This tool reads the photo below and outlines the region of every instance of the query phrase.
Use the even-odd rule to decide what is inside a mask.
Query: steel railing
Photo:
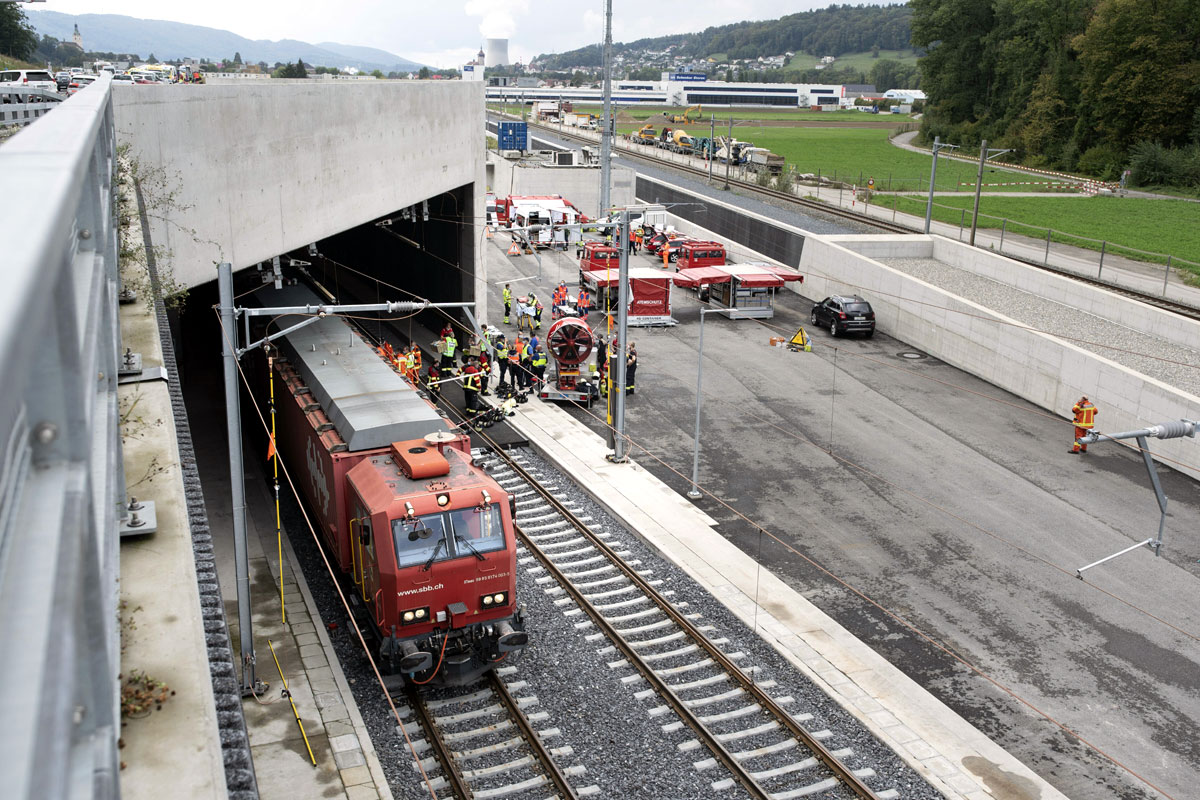
[[[27,125],[58,107],[66,97],[56,92],[43,89],[20,88],[12,85],[0,84],[0,126],[19,125]]]
[[[115,138],[109,76],[104,76],[0,147],[0,194],[6,201],[0,220],[0,247],[6,283],[0,299],[0,557],[0,704],[5,716],[0,732],[0,798],[108,798],[118,796],[119,658],[117,597],[119,518],[124,511],[124,483],[118,409],[118,250],[114,192]]]

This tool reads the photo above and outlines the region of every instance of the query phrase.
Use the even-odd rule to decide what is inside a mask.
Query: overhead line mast
[[[611,175],[611,154],[613,125],[611,93],[612,53],[612,0],[605,0],[605,36],[603,54],[603,100],[601,146],[600,215],[608,215],[610,207]]]

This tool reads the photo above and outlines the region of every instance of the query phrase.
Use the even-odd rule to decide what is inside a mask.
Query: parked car
[[[47,70],[5,70],[0,72],[0,83],[7,84],[10,89],[14,84],[21,88],[39,88],[57,92],[57,83],[55,79]]]
[[[70,96],[94,82],[98,77],[94,75],[84,74],[76,74],[69,85],[67,91]]]
[[[848,296],[830,296],[814,306],[810,316],[811,324],[816,327],[827,327],[832,337],[851,332],[863,333],[866,338],[873,337],[875,330],[875,315],[869,302],[857,294]]]

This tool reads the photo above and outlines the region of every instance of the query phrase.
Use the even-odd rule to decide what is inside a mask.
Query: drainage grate
[[[912,360],[917,360],[927,358],[926,354],[914,351],[903,351],[897,354],[901,358]]]

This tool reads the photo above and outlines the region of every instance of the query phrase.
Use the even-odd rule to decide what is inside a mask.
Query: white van
[[[5,88],[41,88],[53,92],[57,92],[57,83],[53,75],[44,70],[5,70],[0,72],[0,84],[5,84]]]

